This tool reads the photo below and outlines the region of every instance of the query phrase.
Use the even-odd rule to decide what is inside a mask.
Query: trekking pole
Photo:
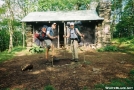
[[[84,59],[83,57],[84,61],[85,62],[86,55],[84,54],[87,54],[83,52]],[[84,45],[84,41],[85,43],[84,37],[82,37],[83,43],[83,47]],[[83,51],[84,51],[84,50],[83,49]]]
[[[52,67],[53,67],[54,55],[54,47],[53,45],[52,56]]]

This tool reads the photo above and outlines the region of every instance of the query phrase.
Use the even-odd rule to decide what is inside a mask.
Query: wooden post
[[[22,32],[23,36],[23,49],[25,46],[25,25],[23,21],[22,25],[22,29],[23,33]]]
[[[59,48],[60,41],[59,38],[60,40],[59,35],[59,24],[58,26],[58,50]]]
[[[32,43],[34,43],[34,25],[33,28],[33,36],[32,34],[33,38],[31,39],[33,39]],[[32,45],[31,44],[31,46],[32,46]]]
[[[66,31],[65,22],[64,25],[64,35],[66,35]],[[65,37],[64,39],[64,46],[66,46],[66,41],[67,41]]]

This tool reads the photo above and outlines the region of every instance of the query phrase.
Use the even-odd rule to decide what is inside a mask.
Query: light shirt
[[[46,34],[51,34],[49,35],[54,36],[54,32],[52,28],[50,27],[48,27],[47,30]],[[47,35],[46,36],[47,38]]]
[[[78,38],[76,34],[77,33],[77,29],[75,27],[75,31],[74,29],[69,29],[70,34],[70,38]]]

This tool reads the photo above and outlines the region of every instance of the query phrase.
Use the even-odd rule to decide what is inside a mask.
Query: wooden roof
[[[21,20],[23,22],[40,22],[55,21],[79,21],[94,20],[103,20],[104,18],[99,17],[96,11],[94,10],[79,10],[75,11],[53,11],[39,12],[32,12],[30,13]]]

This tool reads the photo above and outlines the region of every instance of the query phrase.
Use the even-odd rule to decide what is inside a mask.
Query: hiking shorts
[[[50,39],[46,39],[44,40],[47,47],[47,48],[51,48],[52,44],[52,41]]]

